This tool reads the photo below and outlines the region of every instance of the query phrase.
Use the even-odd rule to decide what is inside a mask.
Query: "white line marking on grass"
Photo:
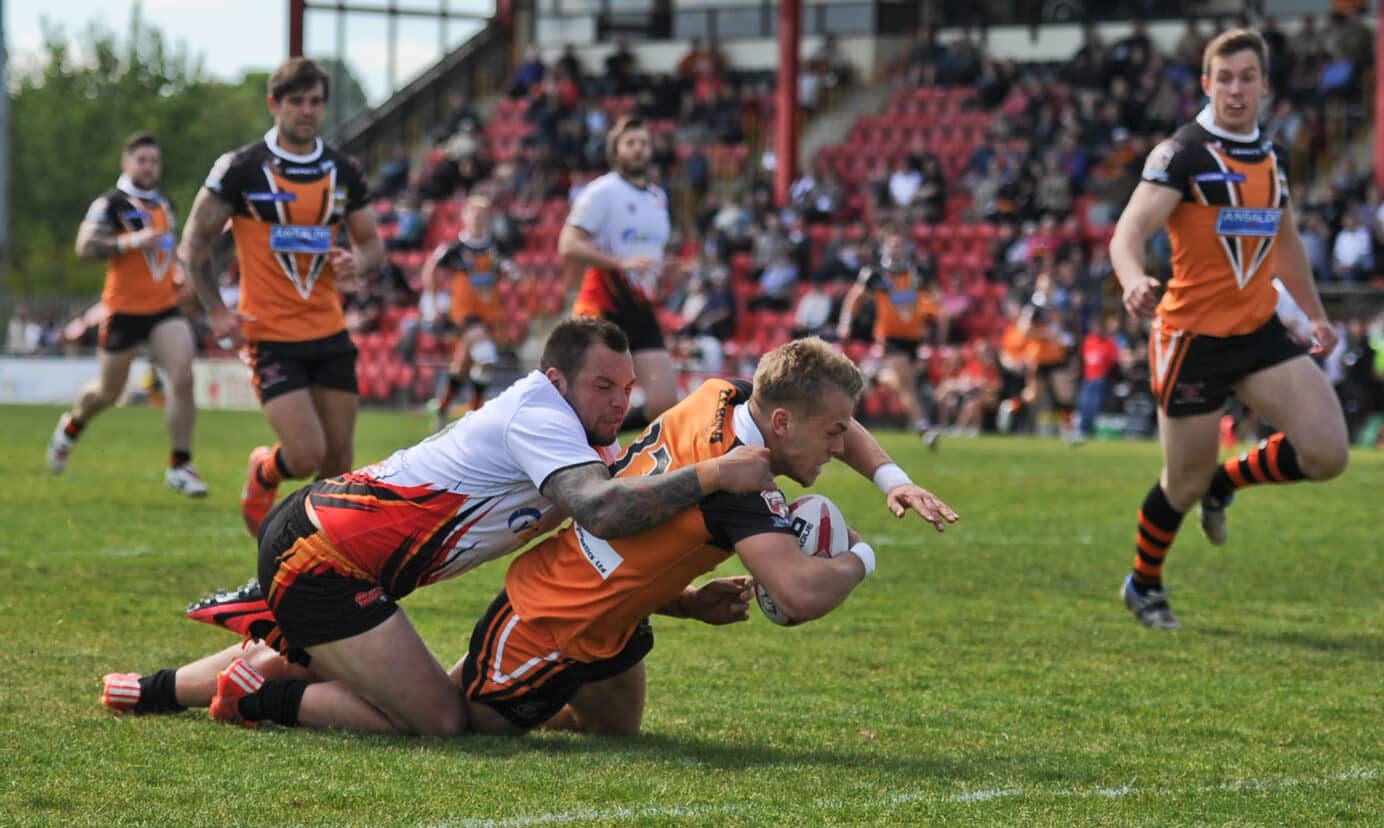
[[[848,803],[835,798],[814,800],[811,804],[819,810],[857,809],[924,802],[938,804],[980,803],[1021,796],[1082,799],[1097,796],[1112,800],[1142,794],[1174,796],[1190,793],[1256,791],[1329,785],[1335,783],[1380,779],[1381,771],[1371,768],[1355,768],[1325,777],[1232,780],[1227,782],[1189,786],[1162,786],[1142,789],[1128,785],[1087,789],[1003,788],[978,790],[943,796],[927,793],[907,792],[869,800],[854,800]],[[465,819],[456,824],[468,828],[522,828],[530,826],[628,820],[647,818],[702,818],[712,816],[750,817],[763,814],[757,809],[737,804],[724,805],[619,807],[577,810],[498,819]]]

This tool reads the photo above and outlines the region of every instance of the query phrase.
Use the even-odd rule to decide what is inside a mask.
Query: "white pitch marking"
[[[1140,789],[1129,785],[1088,789],[1025,789],[1016,787],[970,791],[947,796],[910,792],[897,794],[870,801],[853,800],[848,806],[857,810],[876,805],[896,805],[923,802],[940,804],[955,803],[980,803],[1019,796],[1085,799],[1096,795],[1110,800],[1143,793],[1158,795],[1183,795],[1189,792],[1226,792],[1307,787],[1381,778],[1381,771],[1371,768],[1353,768],[1331,776],[1306,778],[1248,779],[1193,786]],[[457,824],[466,828],[521,828],[531,826],[654,818],[701,818],[716,815],[750,817],[756,812],[739,805],[728,804],[717,806],[657,806],[586,809],[501,819],[463,819]],[[820,809],[828,810],[848,807],[837,799],[822,799],[812,803]]]

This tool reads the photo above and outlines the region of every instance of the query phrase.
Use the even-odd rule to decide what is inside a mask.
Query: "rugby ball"
[[[849,549],[849,534],[843,514],[831,500],[821,494],[806,494],[795,499],[788,507],[792,528],[804,554],[820,557],[835,557]],[[791,626],[797,623],[781,611],[762,584],[756,584],[757,601],[762,612],[773,623],[784,626]]]

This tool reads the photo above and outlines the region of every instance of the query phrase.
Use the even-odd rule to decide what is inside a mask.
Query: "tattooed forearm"
[[[109,259],[123,252],[120,248],[117,236],[96,227],[94,223],[89,225],[85,223],[80,229],[76,243],[76,251],[79,257],[85,259]]]
[[[545,484],[543,494],[571,515],[575,521],[592,534],[607,539],[626,537],[648,530],[702,500],[704,494],[694,466],[688,466],[666,474],[611,479],[603,466],[594,463],[563,470],[553,474]]]

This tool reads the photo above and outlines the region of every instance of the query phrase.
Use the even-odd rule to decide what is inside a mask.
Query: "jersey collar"
[[[158,201],[163,199],[158,190],[147,190],[141,189],[136,186],[128,175],[122,174],[118,179],[116,183],[116,188],[124,193],[149,201]]]
[[[1196,121],[1203,129],[1220,138],[1227,140],[1244,143],[1257,142],[1260,138],[1260,130],[1257,124],[1251,133],[1233,133],[1216,125],[1212,108],[1209,104],[1196,115]]]
[[[287,161],[298,163],[309,163],[315,161],[322,155],[324,144],[321,137],[316,138],[315,146],[312,152],[307,154],[297,154],[288,152],[277,144],[277,124],[267,132],[263,139],[271,152],[275,155]]]
[[[764,446],[765,442],[763,434],[751,414],[748,403],[742,403],[735,406],[733,410],[732,421],[736,438],[745,445],[758,446]]]

